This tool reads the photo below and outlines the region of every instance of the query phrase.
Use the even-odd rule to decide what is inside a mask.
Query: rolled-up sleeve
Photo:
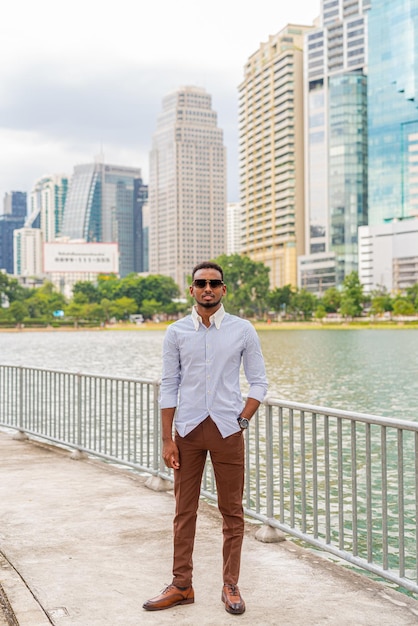
[[[181,375],[180,356],[175,333],[173,327],[169,327],[166,332],[163,343],[163,367],[159,401],[161,409],[176,407],[178,402],[178,395]]]
[[[249,326],[246,337],[245,346],[243,354],[243,365],[246,378],[249,385],[247,396],[262,402],[266,396],[268,385],[264,360],[258,335],[253,327]]]

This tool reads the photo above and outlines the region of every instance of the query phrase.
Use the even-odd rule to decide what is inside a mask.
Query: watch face
[[[249,421],[245,418],[240,418],[239,423],[241,429],[247,429],[249,425]]]

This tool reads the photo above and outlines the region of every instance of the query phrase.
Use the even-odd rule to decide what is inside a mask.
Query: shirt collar
[[[210,316],[209,320],[211,324],[215,324],[216,329],[219,330],[222,321],[225,315],[225,309],[222,303],[220,307],[212,316]],[[195,330],[197,331],[200,323],[203,323],[201,317],[197,311],[196,306],[193,306],[191,314],[192,320],[194,324]]]

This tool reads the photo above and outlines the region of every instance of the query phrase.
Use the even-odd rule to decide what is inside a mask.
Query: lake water
[[[335,408],[418,421],[418,330],[404,329],[362,330],[269,330],[259,332],[269,379],[269,396]],[[76,371],[113,376],[159,379],[161,374],[161,351],[164,331],[154,330],[129,331],[13,332],[0,332],[0,363]],[[244,394],[247,386],[243,383]]]

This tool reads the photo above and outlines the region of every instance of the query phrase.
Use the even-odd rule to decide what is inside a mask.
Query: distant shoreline
[[[371,322],[367,321],[361,322],[356,321],[352,322],[343,322],[339,321],[325,322],[311,321],[313,322],[273,322],[269,323],[265,322],[254,322],[254,326],[258,331],[309,330],[385,330],[389,329],[394,330],[402,330],[411,329],[418,330],[418,320],[414,321],[391,321]],[[4,328],[0,327],[0,333],[57,332],[82,332],[91,331],[95,332],[124,331],[142,331],[157,330],[164,331],[171,322],[145,322],[139,325],[128,323],[115,324],[102,327],[98,326],[94,327],[76,327],[72,326],[52,327],[32,327],[16,328],[18,327]]]

